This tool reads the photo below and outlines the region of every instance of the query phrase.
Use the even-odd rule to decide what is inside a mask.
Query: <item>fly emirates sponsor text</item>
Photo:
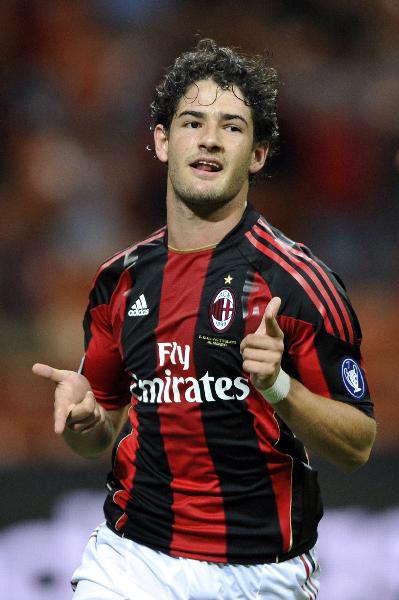
[[[179,403],[183,401],[192,403],[236,400],[242,401],[248,397],[250,390],[246,377],[238,376],[233,379],[228,377],[220,377],[216,378],[207,371],[202,377],[198,378],[191,376],[180,376],[174,373],[188,371],[190,367],[190,359],[191,347],[187,345],[182,346],[175,342],[157,342],[158,363],[159,367],[157,371],[158,375],[150,379],[141,379],[132,373],[133,380],[130,389],[131,393],[136,396],[139,401],[145,403]]]

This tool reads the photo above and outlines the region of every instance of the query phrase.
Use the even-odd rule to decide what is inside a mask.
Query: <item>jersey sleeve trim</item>
[[[333,335],[335,334],[335,330],[325,307],[322,301],[317,297],[315,293],[302,275],[283,258],[275,252],[254,237],[251,232],[247,232],[246,236],[252,245],[280,266],[294,278],[304,290],[322,317],[326,331]]]
[[[106,269],[114,263],[123,257],[125,257],[124,266],[129,266],[130,262],[128,258],[136,249],[143,245],[149,244],[154,241],[161,239],[165,236],[166,230],[165,226],[152,234],[147,238],[141,241],[118,252],[106,260],[99,268],[94,279],[92,286],[94,288],[96,284],[98,278],[102,273]]]
[[[273,233],[268,231],[265,224],[261,220],[253,227],[252,232],[247,232],[246,237],[259,250],[277,263],[299,283],[315,306],[322,317],[326,331],[351,344],[355,343],[355,333],[346,307],[335,287],[321,266],[314,260],[301,251],[276,238]]]

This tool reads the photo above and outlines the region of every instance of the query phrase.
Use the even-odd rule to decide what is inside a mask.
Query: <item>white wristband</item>
[[[270,403],[268,404],[274,405],[286,398],[289,392],[291,382],[290,377],[281,367],[279,373],[273,385],[268,388],[264,390],[260,390],[265,399]]]

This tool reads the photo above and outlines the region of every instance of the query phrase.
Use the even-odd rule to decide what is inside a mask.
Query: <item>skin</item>
[[[291,385],[287,397],[272,407],[276,412],[292,430],[307,448],[349,473],[367,462],[375,438],[376,430],[375,421],[354,407],[344,403],[315,394],[294,378],[290,378]],[[284,335],[277,322],[277,316],[281,303],[281,298],[273,297],[268,304],[258,329],[244,338],[240,347],[243,359],[243,369],[249,374],[254,385],[261,391],[273,385],[279,373],[284,346]]]
[[[267,146],[254,143],[252,114],[250,109],[241,99],[240,89],[221,90],[213,80],[203,80],[188,88],[184,97],[180,100],[168,131],[161,125],[155,126],[154,135],[156,153],[160,161],[168,165],[167,188],[167,219],[169,245],[179,250],[195,249],[207,245],[216,245],[240,220],[245,209],[249,186],[249,175],[258,172],[264,165],[267,155]],[[375,437],[375,421],[353,407],[315,394],[292,377],[288,396],[272,407],[308,448],[345,470],[350,471],[367,462]],[[63,436],[72,449],[82,456],[93,457],[109,449],[126,418],[127,408],[106,412],[96,401],[86,378],[74,372],[56,369],[44,364],[34,364],[33,373],[56,383],[54,411],[55,432]],[[241,343],[243,367],[256,387],[262,391],[273,385],[279,373],[284,346],[284,337],[277,321],[281,300],[275,297],[267,305],[261,324],[255,332],[246,336]],[[218,167],[217,171],[209,170],[214,162]]]
[[[169,242],[172,247],[182,250],[200,247],[206,244],[216,244],[239,222],[246,207],[249,184],[248,174],[255,174],[264,166],[268,150],[267,146],[254,143],[252,111],[241,99],[242,95],[239,89],[223,90],[212,80],[203,80],[189,87],[184,97],[179,101],[169,131],[159,124],[154,129],[155,150],[160,161],[168,165],[167,186],[167,219]],[[200,158],[218,162],[222,168],[219,172],[210,172],[202,168],[193,168],[192,163]]]
[[[54,402],[54,430],[56,434],[62,435],[69,446],[78,454],[87,458],[94,458],[106,451],[112,444],[126,419],[128,406],[117,410],[107,411],[96,401],[89,382],[84,376],[72,371],[57,369],[45,364],[37,363],[31,368],[34,374],[51,381],[56,384]]]

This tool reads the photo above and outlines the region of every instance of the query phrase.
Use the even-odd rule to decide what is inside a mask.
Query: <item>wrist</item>
[[[278,403],[286,398],[290,390],[291,384],[291,379],[289,375],[288,375],[281,367],[277,377],[272,386],[271,386],[263,390],[259,390],[270,405],[274,405]]]

